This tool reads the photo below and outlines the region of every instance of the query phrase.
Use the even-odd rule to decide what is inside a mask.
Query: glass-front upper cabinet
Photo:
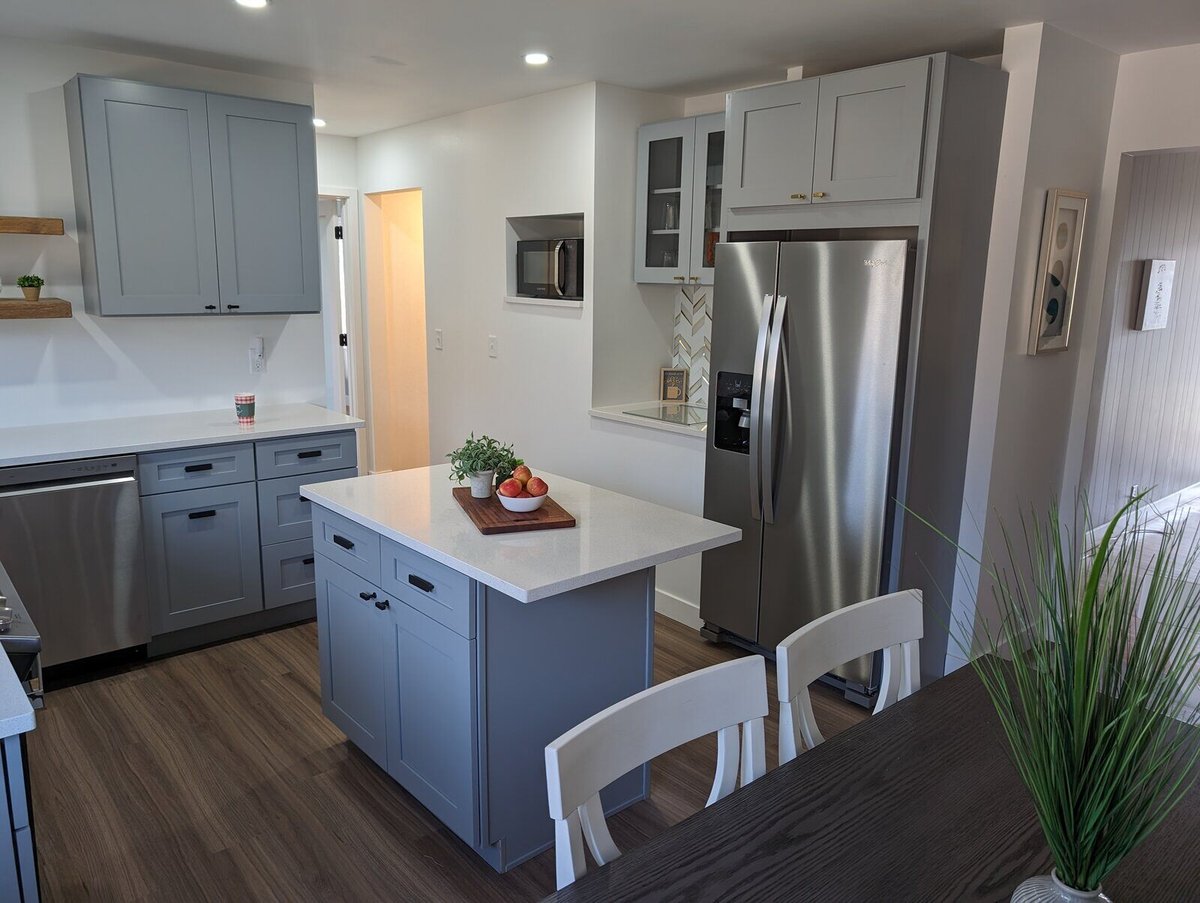
[[[637,206],[634,277],[638,283],[712,283],[713,257],[720,226],[724,133],[723,113],[647,125],[639,129]]]

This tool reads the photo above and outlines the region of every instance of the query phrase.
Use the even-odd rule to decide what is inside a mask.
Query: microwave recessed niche
[[[584,216],[581,212],[549,215],[510,217],[506,220],[506,250],[507,254],[505,299],[506,303],[580,309],[583,305],[586,267],[584,233]]]

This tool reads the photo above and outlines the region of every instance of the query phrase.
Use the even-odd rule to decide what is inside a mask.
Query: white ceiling
[[[318,114],[328,120],[330,133],[356,135],[595,79],[634,88],[692,95],[781,78],[787,66],[802,65],[811,73],[945,49],[975,55],[999,51],[1004,27],[1043,20],[1119,53],[1200,42],[1200,3],[1195,0],[839,0],[274,0],[266,11],[247,11],[228,0],[9,0],[0,4],[0,33],[81,45],[315,83]],[[520,57],[532,48],[547,50],[555,59],[543,69],[526,68]]]

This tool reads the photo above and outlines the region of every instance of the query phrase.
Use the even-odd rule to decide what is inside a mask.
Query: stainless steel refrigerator
[[[704,516],[742,528],[742,542],[703,554],[701,610],[705,635],[769,651],[792,631],[826,613],[894,588],[892,550],[898,540],[896,499],[911,288],[912,243],[902,240],[857,241],[728,243],[717,246],[713,306],[709,421],[704,503]],[[877,685],[875,661],[866,657],[837,672],[851,695],[868,695]]]

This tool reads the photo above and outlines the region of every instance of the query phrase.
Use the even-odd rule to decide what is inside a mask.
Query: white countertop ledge
[[[255,424],[242,426],[237,421],[231,400],[227,409],[129,417],[90,421],[0,428],[0,467],[148,452],[361,428],[365,421],[310,404],[257,405]]]
[[[525,604],[740,540],[740,529],[534,469],[549,485],[549,495],[577,519],[577,527],[482,536],[453,497],[448,464],[303,486],[302,493],[317,504],[479,581]]]

